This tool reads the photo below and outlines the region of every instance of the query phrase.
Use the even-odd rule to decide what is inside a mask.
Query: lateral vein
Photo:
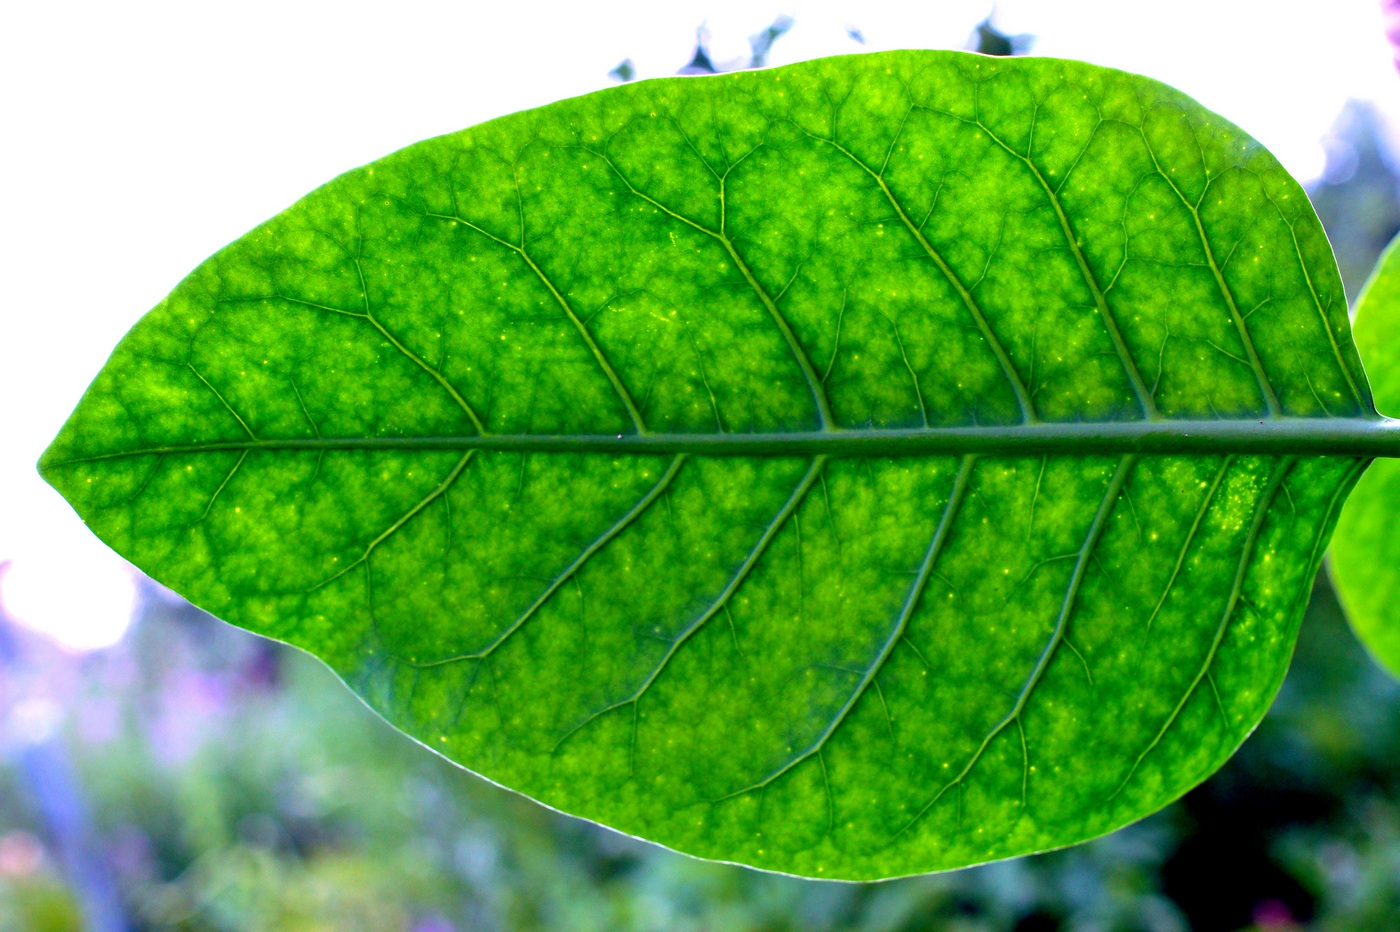
[[[472,423],[477,432],[482,434],[487,433],[484,424],[472,407],[450,382],[442,372],[428,363],[399,340],[372,312],[361,260],[357,257],[354,261],[361,287],[364,311],[363,315],[380,334],[403,355],[430,375],[450,395]]]
[[[1165,604],[1186,561],[1190,547],[1193,542],[1214,498],[1235,458],[1229,455],[1224,460],[1208,490],[1196,515],[1180,550],[1175,565],[1166,585],[1147,622],[1144,640],[1149,637],[1156,618]]]
[[[1225,636],[1241,597],[1244,583],[1262,527],[1280,487],[1297,462],[1296,457],[1284,457],[1272,471],[1269,482],[1255,507],[1253,516],[1242,550],[1227,603],[1207,652],[1198,670],[1179,701],[1147,747],[1138,755],[1128,773],[1108,799],[1115,799],[1129,783],[1143,761],[1160,743],[1202,681],[1207,676]]]
[[[813,461],[801,480],[725,587],[708,608],[686,627],[670,644],[666,652],[633,693],[594,712],[567,731],[555,745],[555,751],[575,734],[597,719],[622,707],[636,704],[656,681],[682,646],[727,605],[730,598],[743,584],[754,566],[766,552],[771,543],[800,505],[816,481],[826,463],[826,456],[817,456]]]
[[[1050,186],[1036,164],[1027,156],[1010,147],[993,131],[979,120],[972,121],[955,117],[978,127],[988,134],[989,138],[1009,154],[1027,166],[1038,183],[1044,191],[1061,227],[1063,235],[1076,262],[1082,277],[1093,297],[1098,311],[1144,414],[1151,421],[1159,417],[1155,402],[1127,346],[1115,314],[1109,306],[1103,291],[1088,262],[1056,189]]]
[[[1144,133],[1139,129],[1145,148],[1152,160],[1157,174],[1163,178],[1192,216],[1197,233],[1218,289],[1225,300],[1238,334],[1245,349],[1250,366],[1257,380],[1261,394],[1271,417],[1282,416],[1282,409],[1276,393],[1259,356],[1245,319],[1223,274],[1223,268],[1217,260],[1201,219],[1199,207],[1188,200],[1168,172],[1164,171]]]
[[[835,148],[871,176],[910,233],[958,294],[996,358],[1005,378],[1015,394],[1025,423],[1034,423],[1039,420],[1030,393],[1011,360],[1004,346],[991,328],[984,312],[970,290],[918,227],[913,222],[903,205],[891,190],[882,173],[877,173],[861,159],[833,140],[813,135],[812,137]]]
[[[550,278],[524,248],[495,235],[459,215],[424,212],[424,216],[462,225],[513,252],[526,264],[564,312],[580,335],[626,410],[637,432],[644,435],[648,432],[643,418],[633,398],[609,360],[585,324],[578,316],[571,304],[558,289]]]
[[[605,153],[589,149],[590,153],[601,159],[632,194],[646,201],[669,216],[716,240],[725,250],[767,311],[782,335],[803,375],[814,402],[822,428],[829,429],[835,425],[825,389],[824,381],[817,373],[806,351],[772,297],[757,279],[728,236],[722,224],[721,230],[714,230],[678,212],[635,187]]]
[[[868,666],[855,690],[812,745],[759,782],[724,796],[719,801],[739,796],[770,785],[803,762],[820,753],[828,741],[847,719],[850,713],[872,685],[879,691],[878,678],[896,647],[904,639],[910,619],[918,606],[952,527],[956,520],[963,502],[976,457],[967,455],[962,460],[948,500],[890,635],[882,645],[873,662]]]
[[[962,783],[980,760],[987,747],[1012,723],[1020,724],[1020,718],[1030,698],[1067,634],[1068,623],[1076,605],[1079,590],[1091,558],[1137,459],[1130,455],[1122,458],[1109,484],[1082,545],[1061,605],[1051,637],[1043,649],[1033,669],[1023,685],[1012,708],[987,734],[958,774],[942,786],[923,808],[896,835],[903,834],[923,818],[950,789]]]
[[[312,592],[325,587],[360,565],[365,564],[378,546],[403,527],[432,502],[447,492],[477,451],[468,449],[441,483],[367,545],[362,555],[331,576],[306,591]]]
[[[473,660],[483,660],[490,656],[527,623],[535,614],[565,583],[574,578],[586,563],[646,511],[667,490],[688,457],[684,454],[675,456],[667,469],[649,491],[601,535],[585,548],[573,562],[556,576],[539,596],[503,631],[480,650],[428,662],[402,661],[420,669]]]

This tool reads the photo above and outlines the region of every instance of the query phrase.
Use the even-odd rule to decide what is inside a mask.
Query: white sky
[[[0,596],[9,612],[77,647],[107,644],[124,631],[132,597],[129,573],[36,475],[33,464],[121,335],[202,259],[334,175],[421,139],[507,113],[612,85],[606,72],[630,56],[642,77],[670,74],[689,59],[697,25],[707,21],[716,61],[747,55],[747,37],[786,12],[796,25],[774,48],[771,65],[863,49],[845,34],[848,26],[861,30],[868,50],[961,47],[992,4],[970,0],[819,2],[744,0],[560,3],[403,0],[376,3],[275,1],[126,3],[9,3],[0,9],[0,178],[4,179],[0,225],[0,552]],[[1180,88],[1255,134],[1301,180],[1316,176],[1322,168],[1321,139],[1348,98],[1368,99],[1400,126],[1400,83],[1383,36],[1378,0],[1286,4],[1227,0],[1174,0],[1170,4],[1108,0],[1002,0],[997,21],[1006,31],[1036,34],[1035,54],[1077,58],[1151,75]]]

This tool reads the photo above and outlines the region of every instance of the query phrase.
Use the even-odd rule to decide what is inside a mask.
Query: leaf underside
[[[389,721],[448,758],[555,807],[693,854],[810,876],[867,879],[944,869],[1060,846],[1110,831],[1161,807],[1217,769],[1258,722],[1279,686],[1334,514],[1364,462],[1345,457],[1083,453],[880,456],[690,452],[685,443],[761,432],[820,439],[846,431],[1147,421],[1185,432],[1204,419],[1375,419],[1330,248],[1302,190],[1253,139],[1176,91],[1140,77],[1073,62],[900,51],[824,60],[769,71],[624,85],[424,142],[335,180],[204,263],[125,338],[43,460],[42,469],[101,537],[147,572],[227,621],[317,653]],[[669,454],[513,451],[511,437],[671,436]]]
[[[1395,534],[1395,515],[1400,512],[1400,463],[1389,459],[1377,461],[1364,475],[1342,511],[1333,545],[1330,571],[1353,628],[1374,658],[1393,675],[1400,679],[1400,535]],[[1400,250],[1393,241],[1380,260],[1356,307],[1356,342],[1364,352],[1373,377],[1376,406],[1393,415],[1400,414],[1400,345],[1395,338],[1400,331]]]

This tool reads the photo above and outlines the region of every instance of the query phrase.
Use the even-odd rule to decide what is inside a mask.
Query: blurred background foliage
[[[808,881],[692,859],[550,811],[437,759],[378,720],[316,660],[228,627],[150,582],[143,585],[132,630],[120,645],[91,654],[69,654],[0,617],[0,929],[401,930],[408,932],[551,928],[575,930],[1154,930],[1375,930],[1395,928],[1400,914],[1400,688],[1368,659],[1348,630],[1324,573],[1308,609],[1292,670],[1270,715],[1231,763],[1176,805],[1114,835],[1067,850],[956,872],[867,885]],[[1349,296],[1355,297],[1376,257],[1400,225],[1397,173],[1374,113],[1355,104],[1340,115],[1329,143],[1328,170],[1310,192],[1338,253]],[[751,39],[751,60],[714,63],[702,28],[686,74],[760,65],[792,22],[783,18]],[[1004,35],[989,20],[974,30],[969,46],[991,54],[1025,53],[1033,37]],[[612,75],[628,81],[636,70],[625,60]]]

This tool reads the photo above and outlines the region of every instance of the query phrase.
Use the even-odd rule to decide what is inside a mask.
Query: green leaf
[[[1400,679],[1400,536],[1395,533],[1396,516],[1400,513],[1400,462],[1385,460],[1373,464],[1359,483],[1341,514],[1332,547],[1331,575],[1354,631],[1376,660],[1393,675]],[[1354,327],[1356,343],[1363,349],[1372,375],[1377,407],[1400,414],[1400,268],[1399,240],[1392,242],[1379,261],[1358,302]]]
[[[208,260],[125,338],[41,463],[44,473],[103,539],[158,579],[230,622],[315,652],[389,721],[448,758],[550,805],[693,854],[817,877],[874,878],[949,868],[1061,846],[1112,830],[1161,807],[1217,769],[1263,716],[1281,680],[1335,511],[1368,457],[1400,448],[1395,429],[1374,414],[1330,248],[1302,190],[1256,141],[1176,91],[1144,78],[1073,62],[900,51],[825,60],[768,71],[621,86],[426,141],[337,179]]]

